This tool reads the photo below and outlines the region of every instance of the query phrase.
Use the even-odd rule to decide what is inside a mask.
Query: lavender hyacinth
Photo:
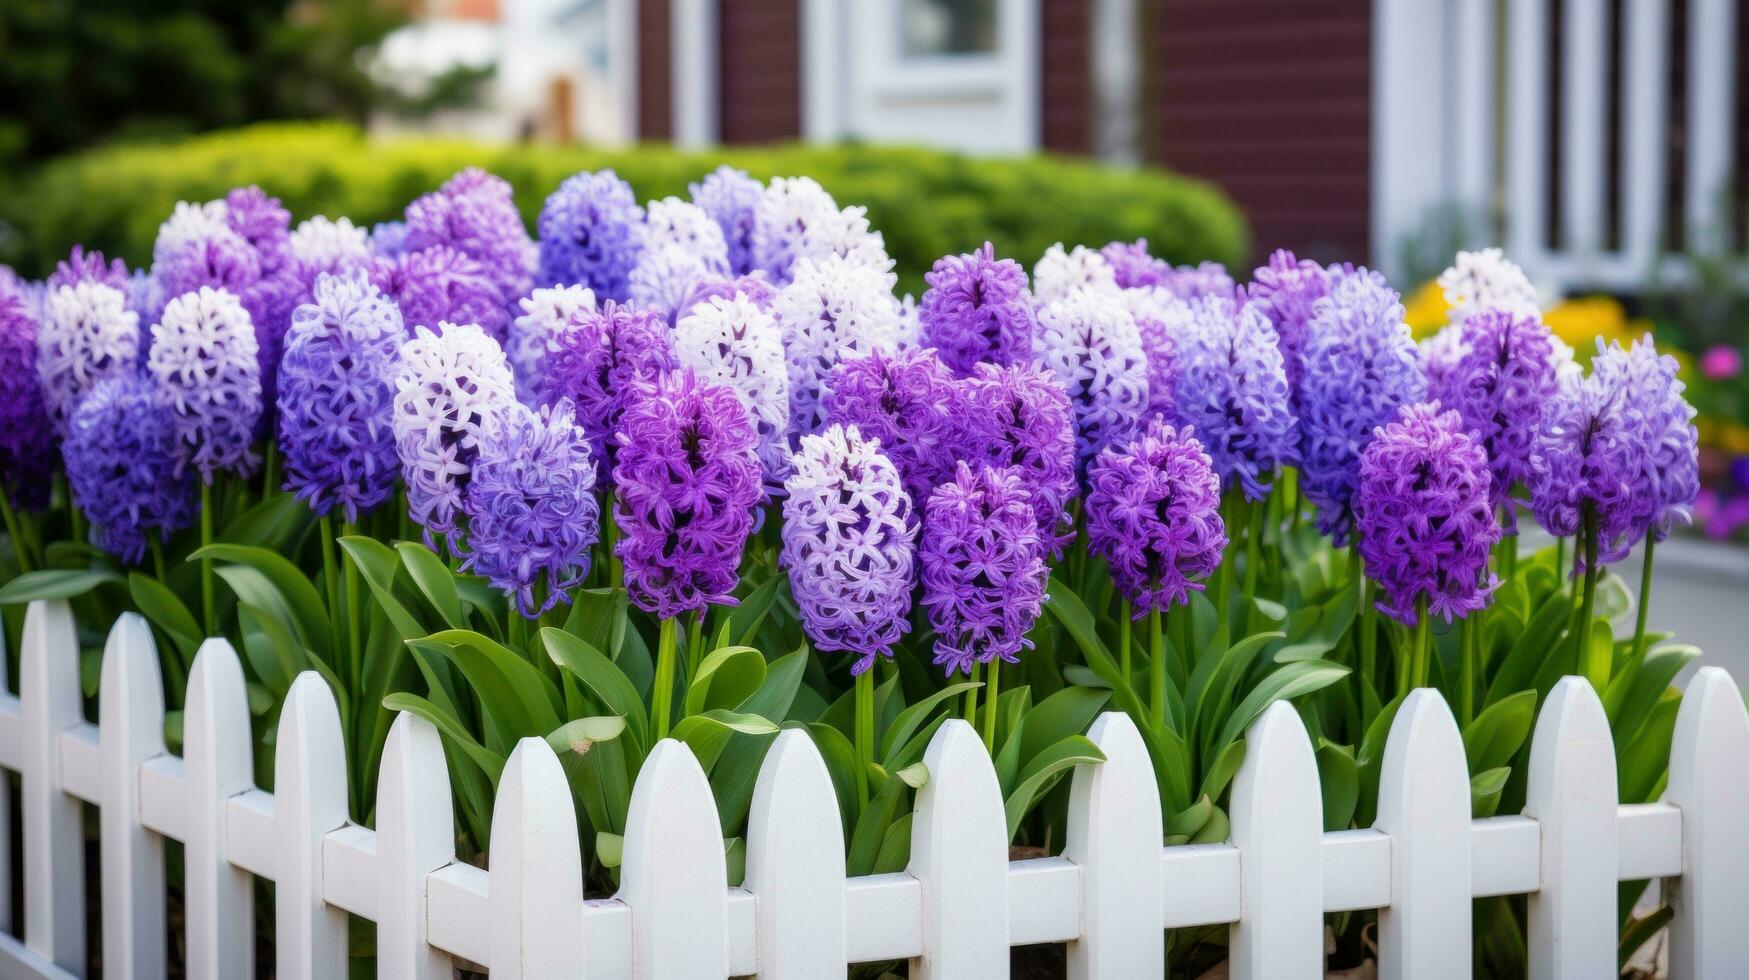
[[[479,262],[447,246],[437,245],[425,249],[404,252],[394,258],[378,258],[371,271],[372,283],[398,305],[408,326],[433,328],[444,322],[476,324],[495,340],[501,341],[508,331],[509,312],[499,288]]]
[[[1170,264],[1151,256],[1146,238],[1129,243],[1114,240],[1099,251],[1113,271],[1115,283],[1119,288],[1130,289],[1163,286],[1170,279],[1172,270]]]
[[[1282,357],[1274,329],[1258,304],[1248,302],[1240,308],[1232,299],[1212,294],[1192,303],[1193,316],[1178,353],[1177,422],[1194,429],[1210,455],[1226,489],[1240,488],[1250,500],[1261,500],[1269,491],[1274,471],[1293,458],[1295,427]]]
[[[888,274],[894,263],[886,252],[882,235],[871,229],[863,206],[839,208],[829,193],[810,177],[774,178],[763,195],[755,214],[754,253],[756,264],[778,284],[793,281],[803,259],[822,266],[836,256],[853,266],[865,266]]]
[[[1039,309],[1035,359],[1065,390],[1073,410],[1078,471],[1084,472],[1087,464],[1107,445],[1124,444],[1133,436],[1148,402],[1148,365],[1135,321],[1115,292],[1082,287]]]
[[[626,589],[635,606],[666,621],[686,613],[702,613],[709,604],[733,605],[737,571],[762,495],[756,436],[738,397],[727,387],[700,383],[691,371],[667,372],[655,381],[637,381],[621,420],[617,438],[618,455],[613,472],[616,492],[614,518],[623,535],[614,552],[623,561]]]
[[[773,304],[773,313],[783,331],[790,381],[792,439],[819,430],[826,422],[821,406],[822,394],[834,363],[876,350],[893,350],[898,342],[898,314],[889,273],[835,255],[821,263],[805,258],[797,264],[794,280],[782,290]]]
[[[9,282],[0,282],[0,493],[6,494],[9,504],[33,510],[46,504],[50,477],[54,464],[54,434],[37,369],[37,323],[22,292]]]
[[[132,373],[137,365],[140,346],[139,315],[128,308],[125,293],[111,285],[87,280],[49,290],[45,296],[37,337],[36,368],[50,419],[58,435],[64,435],[68,420],[81,398],[104,379]]]
[[[965,382],[966,421],[961,456],[973,465],[1014,469],[1021,477],[1037,519],[1041,542],[1054,557],[1074,538],[1067,507],[1078,491],[1075,442],[1069,399],[1061,387],[1043,370],[1029,366],[1000,367],[980,364]]]
[[[210,485],[221,470],[246,475],[259,463],[252,444],[263,407],[262,381],[254,326],[238,298],[225,291],[204,287],[197,292],[184,294],[168,302],[160,322],[152,328],[153,340],[146,367],[169,405],[187,462],[196,468],[204,482]]]
[[[125,292],[128,288],[130,276],[123,260],[115,259],[107,262],[102,252],[84,250],[82,245],[74,245],[68,259],[59,262],[47,282],[47,288],[53,289],[85,281],[103,283]]]
[[[487,420],[514,402],[514,382],[502,349],[479,326],[442,323],[437,332],[421,327],[401,348],[395,383],[393,426],[411,517],[424,528],[426,544],[435,547],[435,537],[454,533],[464,493]]]
[[[1228,541],[1220,512],[1220,482],[1205,451],[1189,429],[1181,433],[1157,418],[1137,440],[1120,450],[1114,446],[1103,451],[1090,466],[1085,507],[1090,553],[1107,559],[1116,586],[1134,607],[1134,618],[1189,602],[1190,592],[1204,589],[1199,579],[1216,571]]]
[[[1188,303],[1162,287],[1150,286],[1124,289],[1121,300],[1134,319],[1147,363],[1148,399],[1144,414],[1145,418],[1162,417],[1172,420],[1176,413],[1176,392],[1178,372],[1178,350],[1180,339],[1188,330],[1193,314]]]
[[[1205,261],[1195,266],[1176,266],[1161,285],[1172,293],[1188,301],[1206,297],[1229,298],[1237,299],[1237,285],[1224,266],[1216,262]]]
[[[290,254],[300,280],[309,288],[321,274],[344,274],[369,267],[373,258],[368,231],[355,225],[347,218],[330,219],[324,216],[315,216],[299,224],[289,237]]]
[[[1382,427],[1362,455],[1355,507],[1360,533],[1359,550],[1367,576],[1382,587],[1377,609],[1410,626],[1420,624],[1422,603],[1430,614],[1450,620],[1483,609],[1496,582],[1488,567],[1489,551],[1502,535],[1491,508],[1487,462],[1482,447],[1464,431],[1458,413],[1422,403],[1403,407],[1398,419]]]
[[[763,310],[770,311],[777,295],[777,289],[765,278],[763,272],[755,272],[731,278],[710,278],[698,282],[675,310],[673,319],[677,322],[700,306],[716,298],[731,299],[744,298]]]
[[[628,280],[628,294],[633,304],[676,312],[698,283],[724,276],[729,272],[728,251],[720,226],[697,205],[671,197],[649,203],[643,233],[643,248]]]
[[[585,286],[569,285],[549,288],[537,288],[518,302],[523,313],[511,323],[505,345],[507,356],[515,374],[518,397],[526,404],[536,405],[547,381],[549,370],[547,360],[560,333],[566,330],[574,317],[595,312],[596,302],[594,292]]]
[[[637,262],[642,240],[641,229],[644,217],[630,186],[610,169],[594,173],[579,173],[565,180],[547,199],[537,221],[540,239],[537,281],[542,286],[578,284],[591,288],[599,298],[624,302],[628,297],[629,275]]]
[[[444,245],[476,261],[497,290],[500,303],[507,303],[528,291],[535,249],[513,200],[513,191],[507,181],[477,168],[468,168],[456,174],[436,191],[417,198],[406,208],[406,234],[402,247],[410,252]]]
[[[589,572],[591,551],[599,532],[599,509],[594,496],[595,468],[586,433],[575,422],[571,404],[562,401],[537,413],[521,404],[510,405],[486,423],[463,502],[469,525],[462,569],[485,576],[492,585],[512,597],[521,615],[533,619],[571,598],[569,592],[583,583]]]
[[[1455,329],[1459,332],[1446,342],[1456,345],[1456,353],[1435,380],[1430,377],[1429,396],[1445,408],[1458,411],[1466,429],[1486,450],[1492,475],[1493,503],[1509,532],[1516,529],[1516,508],[1511,497],[1515,486],[1532,483],[1535,473],[1530,460],[1543,412],[1560,389],[1561,349],[1558,342],[1537,316],[1497,308],[1469,315]]]
[[[879,350],[860,358],[841,361],[832,369],[822,405],[828,422],[856,427],[864,437],[875,439],[900,473],[906,489],[913,499],[926,499],[935,486],[952,475],[966,415],[961,388],[932,349],[891,353]]]
[[[772,316],[745,295],[728,299],[719,297],[694,306],[676,325],[673,336],[676,357],[680,366],[694,371],[700,381],[732,388],[741,400],[758,435],[758,453],[766,486],[773,489],[784,484],[790,468],[789,416],[789,380],[784,355],[781,332]]]
[[[1611,353],[1593,360],[1593,370],[1601,372],[1605,384],[1623,392],[1626,399],[1626,424],[1641,449],[1644,467],[1651,481],[1652,493],[1639,501],[1641,505],[1636,524],[1636,532],[1661,543],[1675,526],[1692,521],[1692,508],[1699,492],[1698,435],[1694,422],[1696,411],[1684,398],[1685,384],[1678,379],[1679,367],[1674,357],[1659,354],[1649,334],[1618,355]]]
[[[1002,365],[1029,363],[1032,357],[1035,318],[1025,270],[1012,259],[995,259],[993,246],[988,242],[970,254],[943,256],[924,277],[928,286],[918,311],[922,332],[922,344],[936,348],[945,364],[959,377],[968,376],[979,361]]]
[[[1306,496],[1317,505],[1317,526],[1340,546],[1347,543],[1354,526],[1353,500],[1358,480],[1361,454],[1377,429],[1397,418],[1399,409],[1426,397],[1426,384],[1398,294],[1379,279],[1363,275],[1336,276],[1327,295],[1315,302],[1299,358],[1303,368],[1296,400],[1299,437],[1298,458]]]
[[[603,483],[612,472],[618,450],[614,437],[636,382],[647,381],[676,366],[670,332],[665,317],[658,311],[623,306],[608,300],[597,311],[579,311],[550,341],[544,383],[538,395],[541,404],[552,404],[563,398],[571,402],[590,437],[594,456],[603,468]]]
[[[917,523],[912,501],[902,486],[897,470],[873,440],[862,437],[857,428],[834,425],[820,433],[803,437],[785,488],[782,560],[807,634],[817,649],[857,654],[851,673],[858,676],[871,668],[877,656],[891,658],[893,645],[908,631]]]
[[[133,565],[143,558],[150,534],[166,540],[172,532],[188,525],[194,517],[194,479],[184,468],[171,409],[148,379],[132,371],[100,381],[81,402],[69,421],[62,452],[74,502],[92,522],[91,542]]]
[[[719,225],[727,246],[727,256],[730,272],[736,276],[746,275],[755,269],[754,240],[757,210],[764,195],[763,186],[743,171],[721,164],[717,169],[689,187],[693,201]]]
[[[934,662],[950,676],[957,672],[971,673],[974,665],[999,659],[1017,663],[1019,651],[1032,645],[1026,636],[1042,610],[1048,574],[1043,544],[1029,494],[1015,470],[981,467],[975,471],[962,461],[954,478],[937,487],[927,503],[921,549],[923,600],[936,635]]]
[[[405,331],[399,310],[367,281],[361,272],[345,276],[320,275],[313,286],[313,302],[298,307],[287,335],[278,396],[278,438],[285,464],[285,486],[321,516],[339,506],[347,522],[356,522],[359,514],[380,505],[394,490],[398,466],[393,427],[394,376]]]
[[[1300,260],[1289,250],[1279,249],[1272,253],[1267,264],[1254,270],[1254,280],[1247,292],[1247,298],[1258,301],[1276,330],[1291,391],[1298,391],[1302,372],[1301,351],[1309,338],[1316,302],[1330,293],[1332,276],[1324,268],[1309,260]]]

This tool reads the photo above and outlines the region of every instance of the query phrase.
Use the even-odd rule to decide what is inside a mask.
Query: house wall
[[[670,5],[668,0],[643,0],[637,3],[637,137],[641,140],[667,140],[673,137],[671,61],[672,42]]]
[[[800,51],[800,0],[718,0],[719,62],[721,78],[719,116],[720,140],[725,143],[756,143],[796,139],[801,134]]]
[[[1041,69],[1040,74],[1040,135],[1043,148],[1048,151],[1067,154],[1087,154],[1093,151],[1092,113],[1093,105],[1091,34],[1093,0],[1041,0],[1039,17]]]

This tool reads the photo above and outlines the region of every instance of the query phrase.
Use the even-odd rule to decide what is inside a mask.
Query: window
[[[900,46],[904,57],[915,57],[992,53],[996,50],[996,0],[902,0],[900,11]]]

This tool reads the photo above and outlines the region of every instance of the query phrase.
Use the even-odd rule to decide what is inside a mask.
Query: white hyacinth
[[[720,276],[720,272],[691,249],[673,242],[643,248],[628,278],[628,298],[633,305],[672,313],[678,309],[699,283]]]
[[[207,241],[225,235],[235,235],[227,220],[228,208],[223,199],[200,203],[183,201],[177,204],[172,213],[160,226],[154,243],[153,254],[154,265],[163,263],[179,249],[189,244]]]
[[[774,299],[772,311],[782,330],[790,380],[792,435],[798,437],[818,430],[824,422],[819,407],[826,377],[836,363],[878,350],[895,350],[899,341],[899,308],[892,295],[890,274],[836,255],[819,262],[805,258],[797,263],[794,280]]]
[[[1035,266],[1033,272],[1032,287],[1035,300],[1039,306],[1065,299],[1077,288],[1088,288],[1112,292],[1117,291],[1114,271],[1106,258],[1099,252],[1079,245],[1066,252],[1061,242],[1049,247]]]
[[[681,367],[693,369],[700,379],[731,388],[740,398],[759,437],[758,454],[766,483],[772,487],[783,482],[789,471],[790,384],[781,331],[774,317],[741,294],[733,298],[716,297],[696,305],[675,325],[674,348]]]
[[[720,277],[729,275],[728,247],[720,225],[699,205],[673,196],[648,203],[644,231],[645,249],[661,248],[670,245],[677,246],[697,256],[714,276]]]
[[[1488,248],[1478,251],[1458,251],[1453,265],[1442,273],[1437,281],[1452,309],[1451,322],[1461,322],[1470,314],[1490,309],[1535,316],[1540,313],[1536,289],[1520,267],[1506,258],[1500,248]]]
[[[588,286],[566,285],[549,288],[537,288],[519,301],[524,312],[513,321],[508,334],[506,353],[514,374],[519,399],[527,404],[533,405],[545,373],[545,359],[552,349],[552,341],[576,314],[595,311],[597,304],[595,294]]]
[[[249,473],[258,462],[252,446],[262,410],[262,386],[257,340],[252,319],[237,297],[225,290],[205,287],[169,300],[158,324],[153,326],[147,370],[171,407],[186,457],[208,484],[219,471]]]
[[[131,372],[137,363],[140,340],[139,315],[128,307],[127,296],[115,287],[95,281],[85,280],[48,291],[44,296],[37,338],[37,368],[51,419],[58,434],[65,435],[67,424],[80,399],[101,381]]]
[[[372,259],[368,230],[356,226],[347,218],[330,219],[324,216],[315,216],[300,223],[290,234],[289,245],[292,258],[303,276],[311,282],[319,273],[344,273],[364,266]]]
[[[756,211],[753,238],[755,264],[768,273],[776,284],[791,281],[801,260],[810,259],[820,262],[835,255],[889,274],[895,263],[886,252],[881,234],[871,229],[863,206],[839,208],[829,193],[810,177],[773,178]]]
[[[430,534],[448,534],[455,529],[455,516],[460,512],[463,489],[485,427],[492,416],[515,401],[515,383],[503,349],[479,325],[441,322],[435,332],[422,326],[402,348],[395,384],[393,428],[412,515]]]
[[[1148,363],[1138,326],[1116,291],[1083,286],[1039,308],[1034,346],[1035,361],[1066,390],[1073,411],[1078,458],[1085,462],[1108,446],[1128,443],[1149,401]]]

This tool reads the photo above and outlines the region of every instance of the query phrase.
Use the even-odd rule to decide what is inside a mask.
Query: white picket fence
[[[240,661],[222,639],[201,646],[189,676],[181,758],[165,753],[160,675],[149,626],[131,613],[114,624],[103,657],[97,726],[82,716],[74,622],[64,602],[34,603],[25,622],[19,697],[0,696],[0,765],[23,774],[24,941],[0,934],[0,976],[66,977],[84,973],[87,923],[81,801],[101,807],[102,967],[109,978],[166,975],[164,839],[184,842],[187,976],[247,978],[254,961],[251,874],[275,882],[277,975],[284,978],[344,977],[348,911],[375,921],[382,977],[449,977],[454,957],[488,967],[495,977],[842,977],[846,963],[910,959],[913,978],[1005,977],[1010,945],[1065,942],[1071,977],[1161,976],[1164,928],[1231,923],[1231,977],[1279,979],[1322,976],[1325,912],[1378,908],[1381,977],[1470,977],[1471,897],[1528,893],[1532,977],[1591,979],[1616,975],[1616,881],[1661,878],[1677,910],[1669,932],[1672,976],[1717,979],[1749,976],[1749,718],[1736,684],[1716,667],[1699,672],[1681,705],[1664,802],[1618,806],[1613,747],[1602,706],[1587,683],[1568,677],[1552,693],[1534,729],[1526,813],[1472,821],[1463,745],[1449,709],[1433,691],[1414,692],[1390,731],[1374,828],[1322,833],[1314,749],[1294,709],[1277,703],[1254,726],[1232,797],[1229,843],[1162,848],[1160,800],[1140,734],[1124,714],[1103,714],[1089,733],[1109,759],[1074,773],[1064,855],[1010,863],[998,780],[977,735],[958,719],[942,726],[925,755],[931,778],[919,793],[906,872],[846,879],[841,826],[830,776],[806,733],[782,732],[765,758],[751,809],[744,886],[729,888],[711,788],[689,750],[672,740],[655,747],[632,793],[619,895],[586,900],[572,799],[559,760],[542,739],[524,739],[502,772],[486,870],[455,861],[450,786],[437,730],[409,714],[395,719],[381,766],[374,831],[347,821],[342,734],[334,698],[313,672],[293,684],[276,732],[274,795],[253,787],[249,719]],[[12,873],[0,862],[0,904]],[[10,818],[0,796],[0,842]]]

